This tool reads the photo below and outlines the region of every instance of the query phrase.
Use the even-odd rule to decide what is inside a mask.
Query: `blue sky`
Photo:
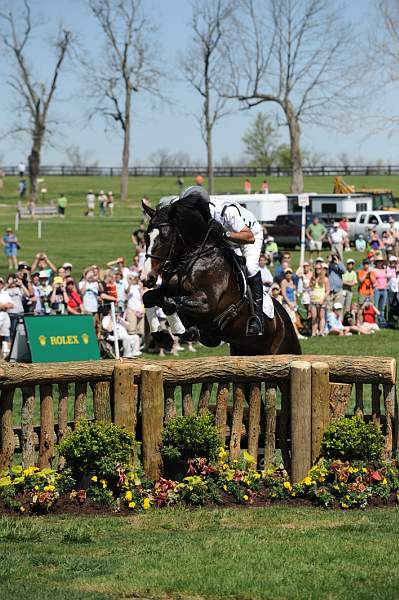
[[[173,105],[161,104],[155,108],[151,107],[148,98],[143,95],[135,95],[131,150],[132,164],[149,164],[148,156],[161,146],[172,152],[185,151],[200,164],[205,164],[205,148],[194,118],[190,115],[198,104],[198,98],[187,83],[171,80],[166,87]],[[65,148],[78,145],[90,160],[97,160],[102,165],[119,165],[122,143],[117,130],[107,132],[103,121],[98,118],[87,126],[85,109],[87,102],[83,96],[83,85],[74,66],[68,66],[62,75],[57,96],[62,100],[53,105],[53,115],[60,117],[63,123],[49,146],[45,148],[42,162],[46,164],[66,164]],[[395,136],[385,130],[371,132],[363,126],[347,126],[345,133],[318,127],[304,127],[302,141],[305,148],[321,153],[332,163],[341,152],[371,162],[381,159],[387,162],[399,164],[399,150]],[[30,59],[34,70],[39,78],[48,63],[53,64],[53,59],[46,40],[53,35],[61,21],[80,35],[82,39],[94,52],[101,47],[102,36],[82,0],[31,0],[36,13],[45,23],[36,33],[30,47]],[[159,26],[159,44],[157,48],[167,72],[175,76],[179,75],[175,60],[178,53],[184,50],[191,34],[188,26],[191,10],[189,0],[144,0],[145,8],[152,12]],[[227,155],[235,161],[243,155],[242,136],[256,114],[254,109],[250,111],[238,111],[220,122],[215,131],[214,142],[215,159],[219,160]],[[364,40],[364,29],[372,19],[372,0],[345,0],[343,16],[352,20],[355,26],[348,31],[348,35],[357,35]],[[0,76],[3,83],[0,98],[0,131],[4,131],[15,119],[9,88],[4,85],[10,66],[0,52]],[[25,138],[0,140],[0,159],[4,164],[11,165],[26,159],[29,149],[29,141]],[[387,90],[380,102],[387,112],[393,112],[399,105],[399,84],[396,90]],[[0,0],[1,9],[22,4],[22,0]],[[281,129],[281,140],[286,141],[286,131]],[[260,110],[270,110],[265,104]]]

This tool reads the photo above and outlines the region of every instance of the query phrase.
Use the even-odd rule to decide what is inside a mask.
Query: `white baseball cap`
[[[343,308],[342,304],[339,302],[337,302],[333,304],[333,308],[337,310],[339,310]]]

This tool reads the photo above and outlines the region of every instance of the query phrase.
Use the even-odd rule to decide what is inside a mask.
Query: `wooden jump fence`
[[[36,464],[42,468],[51,466],[56,454],[55,446],[80,419],[92,417],[88,399],[92,397],[92,412],[95,419],[114,422],[126,426],[142,444],[142,458],[146,476],[158,478],[162,465],[160,450],[161,435],[165,421],[178,414],[188,415],[209,410],[214,412],[217,427],[233,458],[244,448],[262,460],[265,466],[272,464],[278,448],[285,466],[294,481],[301,480],[319,455],[322,436],[330,420],[352,413],[382,425],[385,438],[385,456],[389,459],[398,449],[398,406],[396,394],[396,362],[393,358],[373,357],[280,355],[247,357],[212,357],[177,361],[165,360],[154,361],[138,360],[35,364],[1,363],[0,371],[0,467],[11,465],[17,451],[21,453],[24,468]],[[366,384],[372,387],[369,395],[364,394]],[[34,422],[40,405],[39,423]]]

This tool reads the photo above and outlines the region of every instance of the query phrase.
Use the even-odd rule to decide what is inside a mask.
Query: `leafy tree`
[[[256,117],[244,135],[242,139],[245,146],[245,154],[251,165],[266,168],[271,166],[274,160],[277,148],[277,133],[276,129],[268,117],[266,113],[258,113]]]

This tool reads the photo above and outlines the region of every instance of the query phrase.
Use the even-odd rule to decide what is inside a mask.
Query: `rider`
[[[179,200],[181,200],[194,194],[200,197],[204,202],[208,203],[211,216],[214,220],[211,224],[213,231],[223,239],[231,243],[236,249],[240,248],[242,254],[245,258],[249,284],[252,294],[255,314],[250,316],[247,325],[247,335],[263,335],[263,287],[259,263],[263,240],[263,232],[262,227],[251,212],[234,201],[227,201],[214,196],[210,197],[204,188],[200,186],[191,186],[184,191]]]

